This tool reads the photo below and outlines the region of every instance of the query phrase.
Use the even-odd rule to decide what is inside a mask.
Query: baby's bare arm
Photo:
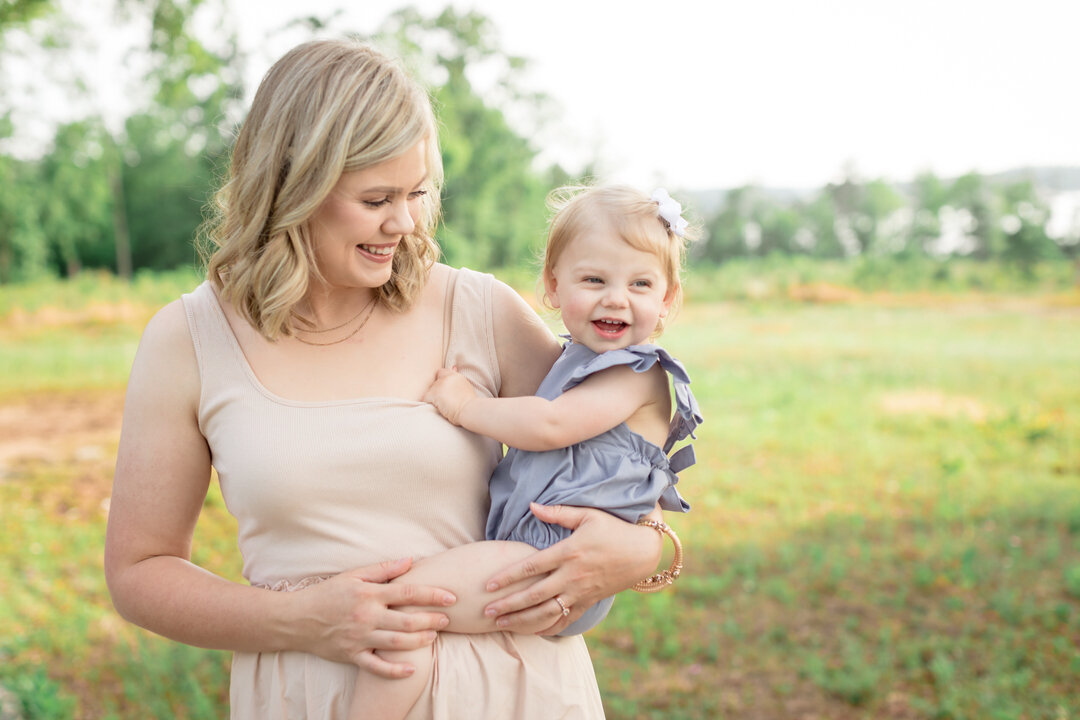
[[[453,606],[436,608],[450,618],[449,626],[442,631],[471,634],[501,631],[494,624],[495,617],[485,617],[484,608],[490,603],[519,591],[540,580],[543,576],[528,578],[494,592],[489,592],[484,588],[491,576],[510,565],[536,552],[535,548],[525,543],[508,541],[483,541],[460,546],[415,562],[410,570],[392,581],[414,584],[427,584],[443,588],[453,593],[459,599]],[[514,631],[521,633],[536,633],[552,625],[553,619],[544,618],[535,626],[514,627]],[[430,607],[401,607],[402,610],[431,611]]]

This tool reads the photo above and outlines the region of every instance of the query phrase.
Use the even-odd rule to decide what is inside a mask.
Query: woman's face
[[[390,279],[393,256],[403,238],[412,233],[421,216],[421,202],[427,177],[426,140],[422,140],[399,156],[363,170],[343,173],[330,193],[310,219],[313,253],[320,272],[331,287],[370,288],[382,286]]]

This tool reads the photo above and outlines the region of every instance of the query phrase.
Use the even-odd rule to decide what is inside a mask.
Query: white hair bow
[[[658,211],[661,218],[665,220],[674,234],[682,238],[689,223],[681,216],[682,209],[681,205],[671,197],[665,189],[661,188],[656,188],[649,199],[658,203],[659,207]]]

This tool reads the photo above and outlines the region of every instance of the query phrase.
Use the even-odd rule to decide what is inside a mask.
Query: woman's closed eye
[[[366,199],[362,201],[364,205],[373,208],[379,208],[389,204],[393,201],[393,198],[389,196],[385,196],[377,199]],[[427,190],[417,190],[409,193],[408,198],[410,201],[419,199],[423,197],[427,194]]]

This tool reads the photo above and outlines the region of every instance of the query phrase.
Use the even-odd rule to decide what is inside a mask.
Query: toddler
[[[690,445],[668,458],[672,445],[690,435],[702,420],[683,365],[650,341],[662,331],[664,322],[681,298],[680,274],[687,223],[681,216],[681,207],[661,189],[651,197],[626,186],[605,186],[563,190],[550,226],[542,275],[547,303],[559,310],[570,339],[534,397],[482,398],[459,372],[442,369],[425,397],[452,423],[503,442],[509,449],[490,480],[491,507],[486,528],[487,541],[456,548],[422,560],[398,580],[448,588],[458,596],[458,603],[447,610],[450,632],[490,632],[498,629],[480,611],[492,598],[479,591],[485,579],[515,560],[568,537],[570,529],[540,521],[530,510],[530,503],[597,507],[630,522],[639,522],[659,504],[665,510],[684,512],[690,508],[675,489],[677,473],[695,462]],[[351,717],[402,719],[422,691],[432,665],[431,647],[418,650],[379,654],[396,662],[411,661],[417,670],[407,679],[387,679],[360,672]],[[559,635],[579,634],[601,622],[614,601],[609,597],[591,607]],[[552,598],[565,618],[570,613],[570,604],[559,596]],[[542,631],[552,624],[550,619],[531,631]],[[669,386],[674,383],[675,413]]]

